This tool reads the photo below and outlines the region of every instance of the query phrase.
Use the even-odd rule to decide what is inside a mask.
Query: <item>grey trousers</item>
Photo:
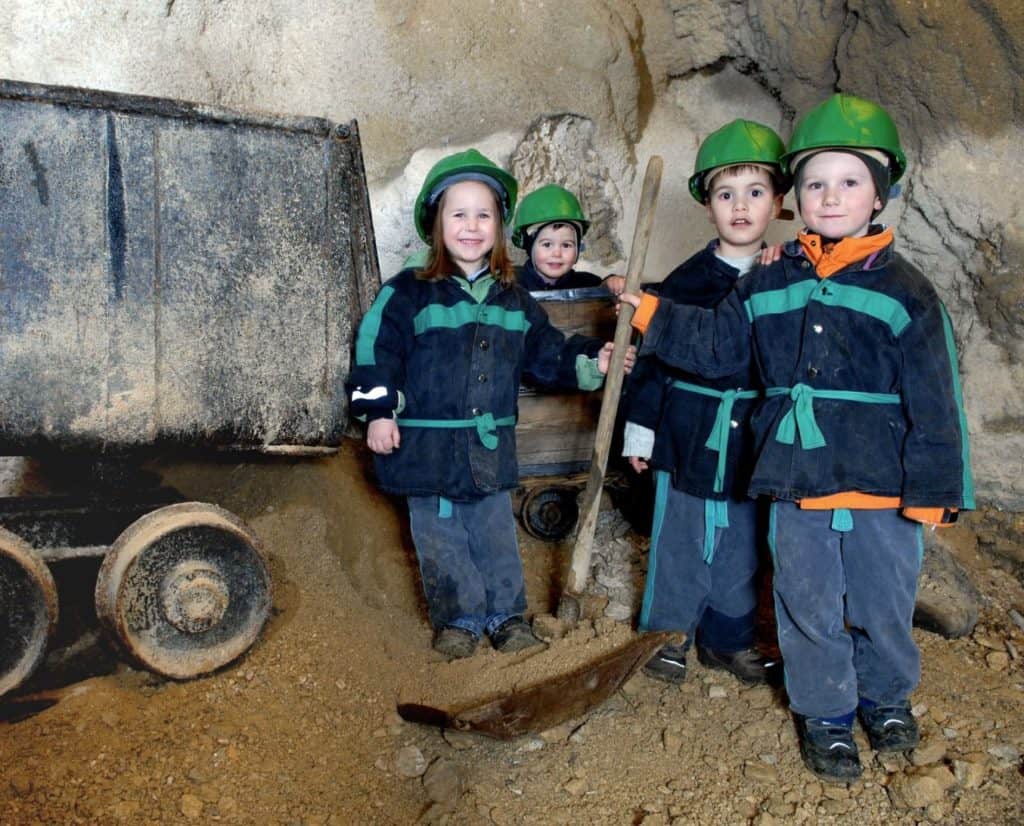
[[[768,541],[774,558],[774,585],[779,645],[783,656],[786,686],[792,711],[805,716],[833,718],[855,711],[861,698],[886,705],[905,701],[920,681],[920,655],[910,633],[923,550],[921,525],[901,516],[897,510],[854,510],[852,530],[833,530],[833,511],[802,510],[792,502],[777,502],[772,504]]]
[[[419,562],[422,582],[432,624],[435,629],[453,624],[477,635],[491,631],[507,618],[523,614],[527,606],[523,572],[518,547],[510,494],[502,492],[471,502],[449,502],[437,496],[407,497],[412,535]]]

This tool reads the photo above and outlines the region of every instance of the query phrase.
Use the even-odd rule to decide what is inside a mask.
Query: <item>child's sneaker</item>
[[[861,776],[862,770],[857,747],[853,739],[851,713],[849,722],[795,715],[800,744],[801,755],[806,766],[819,778],[830,783],[847,784],[857,780]]]
[[[453,626],[444,626],[435,633],[432,645],[435,650],[443,654],[450,659],[457,659],[469,657],[475,652],[478,642],[478,637],[468,630]]]
[[[489,635],[493,648],[502,653],[512,653],[543,644],[541,640],[534,635],[529,624],[520,617],[513,617],[506,620]]]
[[[780,661],[767,658],[754,647],[735,652],[720,652],[698,646],[698,658],[701,663],[710,668],[728,671],[741,681],[749,685],[766,683],[776,685],[781,683],[782,668]]]
[[[665,645],[660,648],[643,667],[643,672],[648,676],[661,681],[676,684],[682,683],[686,676],[686,661],[685,657],[686,649],[684,645]]]
[[[872,748],[877,752],[896,752],[907,751],[917,746],[919,742],[919,728],[908,703],[881,705],[862,701],[858,711],[861,723],[867,735]]]

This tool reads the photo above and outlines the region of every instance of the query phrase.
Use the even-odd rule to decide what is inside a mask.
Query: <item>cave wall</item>
[[[418,244],[410,219],[411,203],[426,170],[442,154],[473,145],[514,170],[525,192],[552,179],[575,189],[594,220],[585,255],[592,268],[602,272],[624,268],[645,161],[655,152],[665,157],[666,170],[646,271],[648,280],[657,280],[707,240],[711,227],[685,189],[698,143],[707,132],[737,116],[761,120],[788,137],[794,116],[837,89],[883,102],[897,121],[911,165],[901,193],[882,216],[896,227],[901,250],[932,277],[953,318],[961,357],[979,500],[1007,510],[1024,511],[1024,278],[1024,197],[1015,179],[1024,138],[1024,5],[1017,0],[970,0],[958,4],[897,1],[637,0],[630,2],[523,0],[508,3],[401,0],[271,0],[258,4],[229,0],[116,0],[94,5],[62,0],[8,0],[0,24],[0,77],[178,98],[247,110],[359,120],[382,269],[386,275]],[[797,231],[797,223],[778,223],[769,237],[779,241]]]

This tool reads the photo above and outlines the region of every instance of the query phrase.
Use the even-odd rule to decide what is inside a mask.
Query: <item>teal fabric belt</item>
[[[469,419],[455,419],[451,420],[435,419],[418,419],[396,418],[398,426],[449,429],[475,428],[480,441],[484,447],[490,450],[495,450],[498,445],[497,428],[503,426],[514,426],[516,422],[515,416],[510,416],[497,419],[490,413],[485,413]]]
[[[754,399],[760,396],[759,390],[732,390],[720,391],[678,380],[671,383],[674,388],[697,394],[720,399],[712,429],[705,443],[706,447],[718,453],[718,459],[713,490],[719,492],[723,491],[732,409],[736,399]]]
[[[766,397],[787,395],[793,400],[794,404],[781,420],[776,435],[776,441],[785,444],[794,444],[796,435],[799,434],[801,447],[806,450],[822,447],[826,445],[826,440],[815,419],[813,408],[813,399],[819,398],[876,404],[898,404],[902,401],[899,394],[867,393],[869,392],[816,389],[799,382],[791,388],[783,387],[771,387],[766,390]]]

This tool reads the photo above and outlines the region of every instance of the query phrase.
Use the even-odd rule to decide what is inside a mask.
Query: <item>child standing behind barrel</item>
[[[502,226],[512,215],[518,187],[513,177],[472,148],[444,158],[429,171],[415,204],[414,219],[419,236],[431,246],[428,262],[423,270],[405,269],[383,287],[360,326],[353,369],[348,382],[352,414],[368,421],[367,443],[374,454],[379,485],[386,491],[407,497],[412,533],[434,634],[433,648],[452,659],[472,655],[484,633],[499,652],[517,651],[540,643],[523,618],[527,603],[509,490],[518,484],[514,429],[521,376],[543,386],[592,390],[602,386],[613,344],[579,336],[566,340],[527,291],[518,286],[506,249]]]

